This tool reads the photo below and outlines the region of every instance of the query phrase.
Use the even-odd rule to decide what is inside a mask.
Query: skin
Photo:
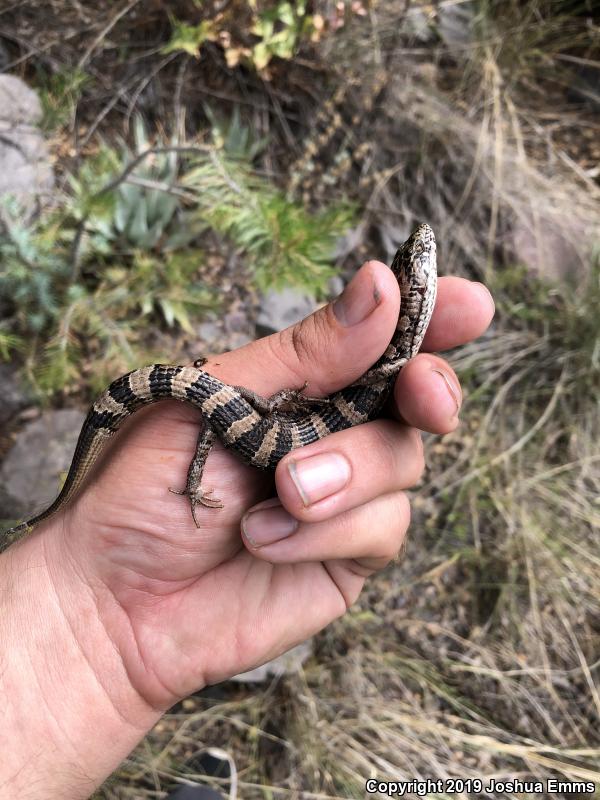
[[[182,697],[268,660],[322,629],[355,602],[366,578],[395,558],[403,544],[411,515],[405,490],[415,484],[424,468],[420,429],[443,434],[456,428],[462,392],[456,375],[441,357],[427,353],[466,343],[485,331],[493,315],[493,302],[485,287],[455,277],[439,280],[438,301],[422,352],[399,374],[387,418],[335,434],[283,458],[274,476],[249,468],[217,444],[208,460],[204,482],[226,504],[223,509],[199,509],[201,529],[194,528],[187,501],[165,490],[183,485],[198,433],[199,412],[171,401],[142,410],[129,420],[73,504],[0,556],[0,753],[0,796],[86,798],[117,766],[166,710]],[[308,395],[328,395],[360,376],[380,356],[396,327],[400,291],[388,267],[376,261],[365,264],[339,299],[290,329],[209,360],[205,368],[226,382],[244,385],[266,396],[284,387],[307,386]]]

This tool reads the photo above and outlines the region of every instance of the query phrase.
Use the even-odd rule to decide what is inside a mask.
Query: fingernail
[[[333,311],[339,322],[347,328],[363,321],[379,304],[381,300],[381,295],[372,274],[367,271],[356,275],[345,288],[342,293],[333,303]],[[364,285],[370,281],[370,288]]]
[[[288,461],[288,470],[304,506],[307,507],[339,491],[349,482],[351,475],[350,463],[342,455],[335,453],[325,453],[298,460]]]
[[[298,521],[285,510],[277,498],[273,498],[252,509],[243,516],[241,524],[243,535],[254,549],[283,539],[293,534],[298,527]]]
[[[444,385],[452,401],[452,409],[448,409],[450,418],[453,419],[458,415],[462,401],[462,393],[460,387],[454,377],[449,375],[445,372],[437,368],[432,368],[432,372],[438,374],[443,380]]]

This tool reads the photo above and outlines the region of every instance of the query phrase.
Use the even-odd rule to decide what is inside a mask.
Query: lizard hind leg
[[[210,427],[206,426],[199,433],[194,456],[189,466],[185,488],[181,490],[168,489],[175,494],[189,496],[191,511],[196,527],[201,527],[195,511],[199,505],[211,508],[222,508],[223,504],[221,500],[212,496],[214,489],[206,490],[202,488],[201,483],[205,463],[211,448],[215,441],[216,436]]]

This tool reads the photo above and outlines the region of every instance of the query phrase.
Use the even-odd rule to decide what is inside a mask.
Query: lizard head
[[[414,356],[418,351],[431,317],[435,303],[437,284],[436,243],[433,231],[428,224],[420,224],[397,252],[391,267],[399,283],[401,294],[401,305],[397,329],[401,334],[402,348],[408,358]]]

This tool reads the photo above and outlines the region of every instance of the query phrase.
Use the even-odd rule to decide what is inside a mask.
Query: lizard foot
[[[224,504],[221,500],[212,496],[215,489],[204,491],[201,486],[191,490],[186,487],[180,491],[169,487],[169,491],[175,494],[188,496],[190,500],[191,511],[196,527],[201,527],[196,515],[196,507],[201,506],[212,508],[223,508]]]
[[[313,397],[302,394],[309,383],[305,382],[302,387],[285,389],[279,391],[267,398],[261,396],[245,387],[238,386],[234,387],[242,396],[248,402],[260,413],[265,415],[280,411],[288,413],[301,412],[313,406],[322,406],[331,402],[329,397]]]
[[[282,410],[291,412],[302,411],[309,407],[326,405],[330,402],[330,398],[326,397],[315,397],[303,394],[309,382],[307,382],[300,388],[294,388],[281,390],[271,396],[268,400],[271,411]]]

